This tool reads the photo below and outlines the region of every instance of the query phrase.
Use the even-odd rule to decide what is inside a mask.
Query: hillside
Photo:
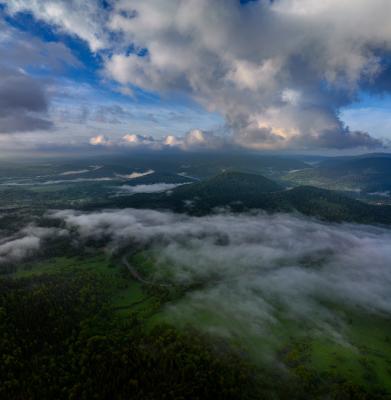
[[[308,186],[301,186],[287,191],[274,194],[271,197],[271,203],[277,207],[280,211],[297,211],[305,215],[318,217],[327,221],[367,223],[374,223],[387,224],[391,223],[391,206],[372,205],[353,199],[335,191]]]
[[[168,209],[178,212],[186,212],[196,215],[206,214],[219,207],[229,207],[233,211],[238,212],[253,209],[259,209],[271,212],[299,212],[305,215],[313,216],[330,221],[344,221],[364,223],[391,223],[391,206],[375,206],[348,197],[338,192],[309,186],[303,186],[286,190],[276,183],[260,175],[228,172],[203,181],[178,187],[169,192],[146,194],[137,194],[130,196],[124,196],[113,199],[108,203],[98,205],[109,207],[126,207],[164,209]]]
[[[206,180],[190,185],[180,187],[175,190],[175,196],[185,197],[194,196],[198,196],[204,199],[210,198],[215,200],[222,199],[222,201],[236,201],[238,196],[246,198],[252,196],[256,196],[261,193],[265,193],[274,192],[282,190],[282,186],[264,176],[253,174],[237,172],[225,172]]]
[[[391,189],[391,156],[387,155],[375,154],[350,158],[332,158],[319,163],[316,167],[292,172],[286,175],[283,179],[298,185],[311,185],[330,189],[345,190],[360,190],[365,192],[386,191]]]
[[[122,207],[159,208],[166,208],[178,211],[184,211],[196,204],[196,208],[195,212],[202,214],[209,211],[215,207],[223,207],[229,205],[235,206],[239,209],[246,206],[255,199],[261,198],[263,194],[281,191],[283,187],[271,180],[261,175],[238,172],[225,172],[211,178],[191,184],[187,184],[176,188],[168,192],[147,194],[143,193],[127,196],[116,197],[103,204],[94,204],[90,207]]]

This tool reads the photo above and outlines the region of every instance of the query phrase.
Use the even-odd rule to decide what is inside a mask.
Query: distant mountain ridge
[[[365,192],[391,190],[391,155],[386,153],[376,154],[351,157],[341,157],[324,160],[311,169],[306,169],[298,171],[294,171],[284,177],[286,180],[298,185],[311,185],[330,189],[349,190],[359,190]]]
[[[175,195],[183,195],[188,196],[195,195],[205,197],[223,195],[235,199],[239,192],[241,196],[246,196],[255,195],[258,193],[264,193],[280,191],[284,188],[274,181],[263,176],[262,175],[239,172],[227,171],[208,179],[196,183],[191,185],[180,187],[175,190]]]
[[[196,215],[202,215],[212,212],[217,208],[228,207],[235,212],[241,212],[256,209],[272,212],[298,212],[305,215],[317,217],[328,221],[343,222],[341,221],[364,223],[391,224],[391,206],[375,206],[348,197],[338,192],[309,186],[303,186],[285,189],[275,182],[260,175],[235,172],[227,172],[208,179],[176,188],[169,192],[148,194],[144,193],[114,199],[104,207],[127,207],[161,209],[169,209],[176,212],[185,212]]]

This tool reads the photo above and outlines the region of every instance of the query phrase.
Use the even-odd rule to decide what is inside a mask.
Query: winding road
[[[133,251],[125,254],[121,259],[122,264],[126,267],[134,279],[140,282],[141,283],[153,286],[164,287],[171,287],[174,285],[167,283],[158,283],[148,280],[144,279],[135,267],[129,262],[128,258],[135,254],[137,252]]]

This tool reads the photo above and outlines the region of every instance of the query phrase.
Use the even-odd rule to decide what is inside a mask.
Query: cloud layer
[[[157,150],[175,148],[173,149],[190,150],[220,150],[226,148],[230,148],[237,147],[237,144],[230,138],[224,138],[211,132],[206,132],[199,129],[194,129],[181,136],[171,135],[167,135],[160,138],[138,134],[126,134],[121,138],[116,140],[112,140],[102,135],[97,135],[90,138],[90,144],[94,146],[113,147],[142,148]]]
[[[156,183],[155,184],[151,184],[129,185],[123,185],[118,187],[118,193],[126,195],[140,193],[156,193],[169,191],[175,188],[184,184],[184,183],[179,184],[167,183]]]
[[[372,312],[391,315],[391,296],[389,288],[391,283],[391,231],[371,226],[345,224],[339,225],[322,223],[311,219],[279,214],[271,215],[260,214],[242,215],[221,214],[203,217],[194,217],[150,210],[127,209],[118,211],[105,211],[85,214],[69,210],[55,212],[52,216],[64,220],[68,229],[76,229],[83,239],[97,239],[106,238],[110,252],[134,247],[134,243],[149,246],[149,253],[154,259],[157,266],[152,279],[184,285],[198,284],[200,288],[189,293],[183,301],[168,309],[168,313],[178,314],[185,319],[197,312],[210,311],[230,321],[234,330],[238,325],[261,333],[267,326],[277,323],[281,311],[289,318],[308,322],[312,328],[322,331],[335,329],[341,320],[331,304],[339,304],[347,308],[356,307]],[[209,328],[214,328],[212,319]]]
[[[170,318],[176,319],[181,323],[194,322],[201,328],[224,335],[253,335],[267,338],[274,337],[271,333],[282,320],[305,326],[317,334],[324,334],[340,342],[345,340],[344,334],[349,310],[372,313],[388,317],[391,315],[391,247],[391,230],[365,225],[323,223],[313,219],[283,214],[234,214],[225,213],[199,217],[149,210],[124,209],[84,213],[72,210],[53,211],[48,216],[64,222],[63,229],[29,225],[14,235],[0,239],[0,267],[21,261],[46,248],[45,240],[66,236],[80,244],[84,241],[98,240],[100,244],[105,243],[110,253],[133,251],[141,246],[149,250],[145,254],[152,258],[154,267],[146,278],[151,281],[194,288],[177,301],[168,304],[163,311]],[[202,325],[205,315],[210,315]]]
[[[217,110],[225,115],[227,126],[238,144],[253,148],[315,147],[346,148],[359,146],[372,147],[380,144],[364,132],[352,132],[338,119],[338,107],[351,100],[362,80],[374,79],[381,69],[381,58],[377,49],[388,51],[391,34],[386,21],[391,12],[389,2],[378,0],[371,4],[362,0],[352,3],[327,0],[320,6],[314,1],[297,2],[288,0],[251,2],[244,6],[237,1],[168,1],[153,0],[142,3],[130,0],[116,3],[109,27],[119,32],[131,42],[149,51],[146,56],[115,54],[107,61],[106,72],[124,85],[129,84],[160,92],[185,91],[210,110]]]
[[[37,226],[31,225],[26,227],[12,237],[0,238],[0,267],[4,265],[21,261],[36,254],[41,249],[42,241],[48,238],[67,234],[67,232],[54,228],[39,227]]]
[[[343,149],[355,147],[373,148],[381,146],[381,142],[364,132],[351,130],[340,121],[339,109],[353,102],[360,88],[375,88],[385,69],[391,41],[391,30],[388,23],[391,13],[391,6],[389,0],[359,0],[352,2],[333,0],[299,0],[253,1],[243,4],[237,0],[125,0],[108,2],[104,8],[99,1],[89,0],[80,5],[77,1],[11,0],[6,4],[10,13],[30,11],[38,18],[88,42],[92,51],[99,51],[103,58],[105,75],[119,83],[123,93],[132,93],[138,88],[168,96],[179,93],[190,96],[210,111],[217,111],[225,117],[227,133],[232,135],[232,141],[241,146],[257,149],[280,148],[330,148]]]
[[[80,67],[81,65],[64,44],[57,42],[44,42],[5,25],[0,19],[0,134],[51,130],[55,126],[48,116],[50,101],[49,84],[47,80],[35,76],[27,71],[33,66],[42,72],[61,70],[66,64],[75,67]]]

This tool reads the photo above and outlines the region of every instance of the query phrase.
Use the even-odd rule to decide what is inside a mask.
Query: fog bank
[[[107,238],[107,248],[112,251],[126,248],[130,243],[149,244],[151,255],[155,258],[157,266],[154,278],[182,285],[201,282],[201,288],[188,293],[185,299],[171,307],[170,312],[189,316],[200,310],[212,310],[220,316],[249,329],[261,330],[277,321],[277,315],[283,311],[288,318],[305,320],[317,329],[335,331],[340,321],[330,306],[338,304],[338,308],[358,308],[381,314],[391,314],[391,230],[363,225],[323,223],[309,218],[280,214],[222,214],[200,217],[149,210],[124,209],[83,214],[71,210],[55,212],[52,216],[63,219],[68,229],[76,229],[82,238]]]

